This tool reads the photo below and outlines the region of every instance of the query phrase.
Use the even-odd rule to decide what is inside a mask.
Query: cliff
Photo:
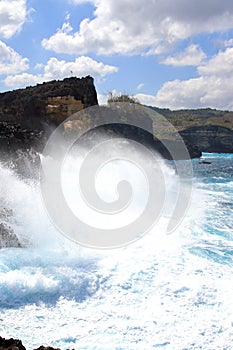
[[[179,132],[188,147],[191,147],[201,152],[220,153],[233,153],[233,112],[217,110],[208,108],[204,109],[188,110],[182,110],[172,111],[168,109],[162,109],[154,107],[149,107],[163,115],[171,122]],[[156,120],[154,120],[154,128],[156,128]],[[160,135],[162,139],[165,135]]]
[[[62,81],[53,81],[26,88],[3,93],[0,94],[0,121],[9,123],[14,125],[18,125],[21,129],[44,130],[46,124],[53,124],[57,125],[72,114],[84,108],[98,104],[96,91],[94,85],[93,78],[88,76],[80,79],[75,77],[67,78]]]
[[[35,86],[3,93],[0,93],[0,153],[1,161],[14,168],[24,175],[37,170],[40,160],[36,152],[42,150],[49,135],[53,129],[68,117],[84,108],[98,104],[97,95],[92,77],[88,76],[80,79],[75,77],[67,78],[62,81],[51,81]]]
[[[228,129],[228,128],[217,125],[204,125],[202,126],[197,126],[189,127],[185,129],[180,131],[180,134],[186,143],[188,142],[194,146],[196,146],[201,152],[220,153],[233,153],[233,130]]]

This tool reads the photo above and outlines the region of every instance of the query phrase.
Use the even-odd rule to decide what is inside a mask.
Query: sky
[[[94,77],[100,105],[105,103],[109,92],[128,94],[134,96],[143,104],[171,109],[190,108],[204,108],[208,107],[233,111],[233,1],[229,0],[71,0],[0,0],[0,92],[21,88],[46,81],[74,76],[81,77],[90,75]]]

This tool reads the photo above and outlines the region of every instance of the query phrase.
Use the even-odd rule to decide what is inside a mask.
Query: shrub
[[[127,95],[128,94],[119,94],[111,92],[110,92],[108,96],[107,102],[109,103],[114,102],[122,102],[135,103],[139,104],[139,102],[135,97]]]

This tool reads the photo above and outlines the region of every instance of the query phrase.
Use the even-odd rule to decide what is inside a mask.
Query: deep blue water
[[[200,164],[198,160],[193,160],[194,178],[193,196],[189,210],[182,224],[174,234],[167,236],[163,231],[163,218],[157,229],[135,243],[126,247],[112,251],[102,252],[80,247],[62,237],[50,223],[44,212],[37,186],[31,183],[26,183],[4,168],[0,168],[2,206],[9,207],[13,210],[13,217],[5,218],[23,240],[30,242],[30,247],[22,249],[4,249],[0,251],[0,335],[7,337],[19,337],[29,349],[45,344],[64,349],[151,349],[184,350],[198,349],[211,350],[229,350],[233,348],[233,300],[232,296],[233,278],[233,155],[211,154],[203,154],[203,158],[212,164]]]

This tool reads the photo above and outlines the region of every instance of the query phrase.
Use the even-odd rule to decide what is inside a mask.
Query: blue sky
[[[61,79],[73,75],[80,77],[90,74],[94,77],[100,103],[105,103],[108,92],[113,91],[134,95],[143,103],[160,107],[168,107],[172,109],[208,107],[233,110],[233,2],[228,0],[149,0],[144,2],[139,0],[0,0],[0,92],[32,85],[54,79]]]

